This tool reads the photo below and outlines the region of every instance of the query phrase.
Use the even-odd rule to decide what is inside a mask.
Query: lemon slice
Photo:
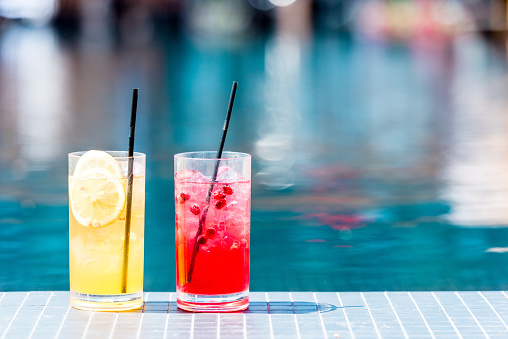
[[[123,180],[113,177],[111,173],[103,168],[94,168],[81,173],[79,177],[74,176],[70,178],[70,204],[72,212],[77,222],[84,226],[91,227],[103,227],[111,224],[120,218],[125,206],[126,200],[126,195]]]
[[[110,173],[112,177],[118,178],[122,178],[123,176],[122,170],[119,163],[109,154],[103,151],[91,150],[83,154],[76,165],[73,175],[75,177],[83,177],[83,174],[92,170],[101,169],[106,171]]]

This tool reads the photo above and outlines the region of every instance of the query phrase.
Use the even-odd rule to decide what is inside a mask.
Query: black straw
[[[138,95],[138,89],[134,87],[133,91],[131,111],[130,130],[129,136],[128,157],[128,183],[127,190],[126,213],[126,218],[124,238],[123,266],[122,269],[122,279],[121,292],[126,294],[127,288],[128,262],[129,252],[130,233],[131,219],[132,197],[133,178],[134,152],[135,130]]]
[[[187,283],[190,283],[191,281],[196,259],[197,254],[199,250],[199,246],[198,239],[202,233],[210,203],[211,193],[215,184],[217,176],[221,158],[228,129],[234,102],[236,92],[238,84],[238,82],[234,81],[232,86],[226,117],[224,122],[222,135],[220,141],[219,147],[216,155],[216,159],[217,159],[211,183],[208,190],[206,198],[206,204],[203,210],[202,216],[199,221],[199,225],[198,230],[195,236],[193,250],[191,260],[187,277]]]

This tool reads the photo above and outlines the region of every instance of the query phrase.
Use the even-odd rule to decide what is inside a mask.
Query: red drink
[[[244,178],[238,173],[228,166],[220,166],[217,179],[213,185],[208,204],[207,199],[211,185],[211,179],[200,172],[184,169],[175,173],[175,198],[176,224],[175,231],[177,267],[177,305],[184,309],[194,311],[233,311],[245,309],[248,305],[250,249],[250,180]]]

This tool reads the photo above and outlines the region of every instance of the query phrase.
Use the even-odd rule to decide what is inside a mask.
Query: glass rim
[[[249,153],[230,151],[223,151],[221,158],[216,158],[217,151],[194,151],[190,152],[184,152],[175,154],[174,157],[176,159],[184,159],[201,160],[205,161],[207,160],[211,161],[224,160],[240,160],[249,159],[252,157]],[[212,154],[214,157],[202,157],[204,156],[197,157],[189,156],[193,154]],[[236,157],[231,156],[236,154]]]
[[[146,154],[139,152],[134,152],[134,154],[132,157],[128,156],[128,151],[123,151],[99,150],[106,153],[107,153],[113,157],[115,159],[127,159],[131,158],[135,159],[142,158],[146,157]],[[69,153],[68,152],[68,157],[71,158],[81,158],[87,151],[77,151]],[[121,155],[116,155],[116,154],[120,154]]]

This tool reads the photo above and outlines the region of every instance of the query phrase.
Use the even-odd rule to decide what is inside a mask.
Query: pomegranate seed
[[[212,239],[214,238],[216,234],[216,230],[212,228],[206,230],[205,234],[207,238]]]
[[[200,207],[196,204],[191,204],[190,209],[191,212],[195,215],[199,215],[200,213]]]
[[[227,195],[231,195],[233,194],[233,190],[229,185],[225,185],[223,188],[224,193]]]
[[[221,209],[226,206],[226,200],[224,199],[220,199],[222,200],[218,200],[215,204],[215,206],[217,209]]]
[[[204,236],[200,236],[198,239],[198,244],[201,244],[202,245],[206,243],[207,242],[207,238]]]
[[[226,196],[226,194],[222,191],[219,190],[217,191],[213,194],[215,200],[221,200],[225,198]]]
[[[178,202],[181,204],[186,203],[184,202],[188,200],[189,198],[190,200],[190,195],[183,192],[179,194],[178,198]]]

